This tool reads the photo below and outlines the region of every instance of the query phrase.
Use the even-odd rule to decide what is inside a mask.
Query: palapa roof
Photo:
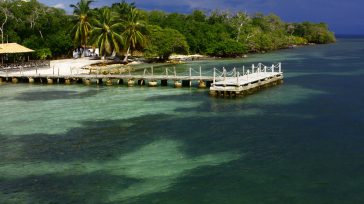
[[[16,43],[3,43],[5,44],[0,44],[0,54],[6,54],[21,53],[34,52],[34,50],[28,48],[23,46]]]

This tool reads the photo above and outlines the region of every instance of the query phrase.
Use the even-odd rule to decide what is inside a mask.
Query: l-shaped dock
[[[95,74],[87,73],[66,75],[54,74],[45,74],[17,72],[0,72],[0,83],[7,82],[17,83],[21,82],[26,83],[42,83],[51,84],[55,83],[72,84],[76,83],[89,85],[92,84],[117,85],[126,84],[129,86],[140,85],[159,86],[157,85],[168,86],[169,82],[174,82],[174,87],[190,87],[197,82],[199,88],[210,87],[210,94],[214,96],[236,96],[245,95],[265,87],[279,84],[283,82],[283,73],[281,69],[281,63],[269,66],[260,63],[247,68],[238,69],[234,68],[230,73],[224,67],[221,72],[219,69],[213,68],[213,74],[203,74],[200,67],[199,72],[191,68],[189,70],[189,74],[177,74],[176,69],[170,70],[167,67],[164,72],[160,74],[153,73],[153,68],[149,69],[152,71],[145,69],[143,74],[133,74],[129,72],[128,74]]]

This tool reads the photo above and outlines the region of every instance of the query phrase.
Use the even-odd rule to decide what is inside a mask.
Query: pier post
[[[174,87],[177,88],[178,88],[182,87],[182,83],[179,81],[175,81],[174,83]]]
[[[202,74],[201,65],[199,68],[200,80],[202,79]]]
[[[66,78],[65,80],[65,84],[68,85],[72,84],[71,83],[71,79],[70,78]]]
[[[15,77],[12,78],[12,83],[18,83],[19,81],[19,79]]]
[[[216,74],[216,68],[214,68],[213,71],[213,84],[215,84],[216,80],[215,76]]]
[[[199,80],[199,83],[198,88],[206,88],[207,86],[206,87],[206,82],[202,80]]]
[[[273,70],[271,70],[273,74],[274,70],[274,65],[272,65],[271,69]]]
[[[237,78],[237,87],[239,87],[240,86],[239,81],[239,73],[238,71],[236,76]]]
[[[105,85],[106,84],[108,86],[114,85],[113,84],[113,83],[111,79],[109,78],[107,78],[106,81]]]
[[[130,87],[134,86],[134,82],[135,83],[133,79],[128,79],[128,82],[127,83],[129,87]]]
[[[252,64],[252,73],[254,73],[254,70],[255,66],[256,65]]]
[[[47,84],[53,84],[53,79],[51,78],[47,78]]]
[[[85,79],[84,82],[85,85],[90,85],[91,84],[91,80],[89,79]]]
[[[189,77],[191,80],[192,72],[192,68],[190,66],[189,73]]]
[[[281,63],[278,64],[279,68],[279,72],[281,73]]]
[[[157,81],[153,80],[152,80],[148,82],[148,85],[151,87],[156,87],[158,85]]]
[[[224,87],[226,87],[226,69],[223,67],[224,83]]]

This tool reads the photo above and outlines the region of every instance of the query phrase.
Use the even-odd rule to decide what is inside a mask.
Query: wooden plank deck
[[[219,78],[214,78],[213,83],[210,88],[210,94],[218,96],[223,95],[221,96],[232,95],[244,95],[249,92],[255,90],[259,90],[260,88],[278,84],[283,81],[283,73],[281,70],[281,63],[274,65],[270,67],[264,66],[260,63],[257,67],[252,66],[252,69],[247,71],[247,74],[240,76],[240,73],[235,70],[234,69],[233,76],[228,76],[225,69],[222,74],[223,79]],[[216,73],[214,69],[214,76],[216,76]]]

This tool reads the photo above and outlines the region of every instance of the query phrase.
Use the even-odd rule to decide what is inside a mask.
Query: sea
[[[285,78],[283,84],[265,89],[250,95],[238,98],[209,96],[208,89],[186,88],[134,86],[63,85],[25,84],[4,83],[0,85],[0,204],[80,204],[84,203],[107,204],[273,204],[364,204],[364,37],[342,37],[335,44],[305,46],[235,59],[214,59],[202,61],[192,61],[176,66],[178,72],[188,72],[190,67],[208,72],[214,68],[231,70],[235,68],[240,69],[259,63],[270,65],[281,62]],[[157,72],[171,65],[155,67]]]

